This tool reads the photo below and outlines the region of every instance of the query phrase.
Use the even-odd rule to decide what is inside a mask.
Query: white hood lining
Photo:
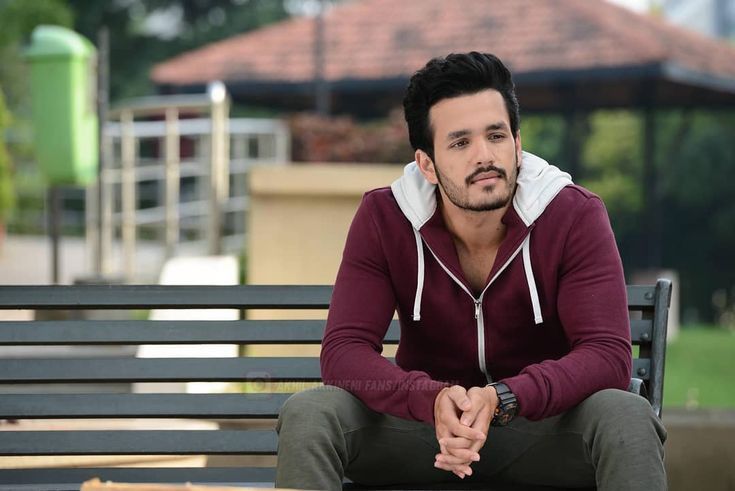
[[[437,206],[435,191],[437,186],[428,182],[421,173],[416,163],[413,162],[405,166],[403,176],[392,183],[391,188],[399,207],[411,224],[415,236],[417,252],[417,284],[412,317],[417,322],[421,317],[420,312],[425,276],[425,262],[422,239],[419,231],[434,214]],[[565,186],[572,184],[570,175],[549,164],[544,160],[528,152],[523,152],[522,162],[517,181],[518,186],[513,201],[514,208],[523,222],[528,227],[540,216],[548,205]],[[534,321],[537,325],[543,322],[540,306],[540,302],[530,257],[530,231],[521,247],[525,274],[534,316]]]

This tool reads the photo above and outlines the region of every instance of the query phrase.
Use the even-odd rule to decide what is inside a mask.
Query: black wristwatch
[[[493,419],[491,421],[491,426],[505,426],[515,417],[518,411],[518,403],[515,395],[506,384],[499,382],[487,384],[494,387],[497,393],[498,398],[498,402]]]

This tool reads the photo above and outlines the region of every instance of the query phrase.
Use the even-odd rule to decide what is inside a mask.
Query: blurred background
[[[699,472],[716,477],[709,489],[735,489],[733,472],[711,456],[735,462],[735,88],[735,0],[0,0],[0,284],[111,282],[146,283],[332,283],[348,224],[364,190],[389,184],[413,158],[400,106],[409,76],[433,56],[472,50],[496,53],[514,73],[521,108],[523,147],[571,173],[575,181],[600,195],[607,205],[629,283],[648,283],[662,276],[675,280],[667,362],[664,415],[684,435],[690,416],[714,429],[703,441],[701,429],[687,451],[670,448],[670,459],[687,461],[698,444],[705,448]],[[684,489],[697,479],[681,474],[671,489]]]

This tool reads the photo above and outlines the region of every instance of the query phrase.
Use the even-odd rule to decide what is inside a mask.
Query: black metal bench
[[[320,378],[318,359],[311,357],[171,358],[149,359],[129,357],[97,358],[0,358],[0,419],[13,420],[105,418],[176,418],[252,420],[276,419],[280,408],[289,393],[199,394],[106,393],[64,394],[45,389],[54,385],[200,381],[257,382],[318,382]],[[187,344],[313,344],[320,344],[324,320],[145,321],[141,320],[0,321],[0,346]],[[0,309],[69,310],[188,309],[232,308],[241,310],[266,309],[327,309],[331,293],[330,286],[0,286]],[[130,455],[275,455],[278,438],[272,429],[161,430],[90,430],[16,431],[10,423],[0,426],[0,456]],[[78,489],[81,482],[94,477],[121,482],[176,482],[248,484],[273,483],[275,473],[272,467],[143,468],[92,468],[62,468],[0,469],[0,489]],[[631,388],[645,393],[657,413],[661,412],[667,316],[671,290],[671,282],[662,279],[654,286],[628,286],[628,295],[633,343],[638,346],[638,357],[634,359],[634,375],[641,380]],[[385,342],[396,344],[400,332],[394,321]],[[12,393],[19,386],[44,388],[42,393]]]

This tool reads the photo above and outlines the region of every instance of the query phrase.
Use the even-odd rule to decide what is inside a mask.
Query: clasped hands
[[[452,472],[461,478],[472,474],[471,464],[480,460],[479,452],[486,440],[488,430],[498,402],[497,394],[495,388],[491,386],[483,387],[473,387],[468,390],[461,386],[456,385],[442,389],[437,396],[434,403],[435,429],[441,452],[435,456],[435,467]]]

